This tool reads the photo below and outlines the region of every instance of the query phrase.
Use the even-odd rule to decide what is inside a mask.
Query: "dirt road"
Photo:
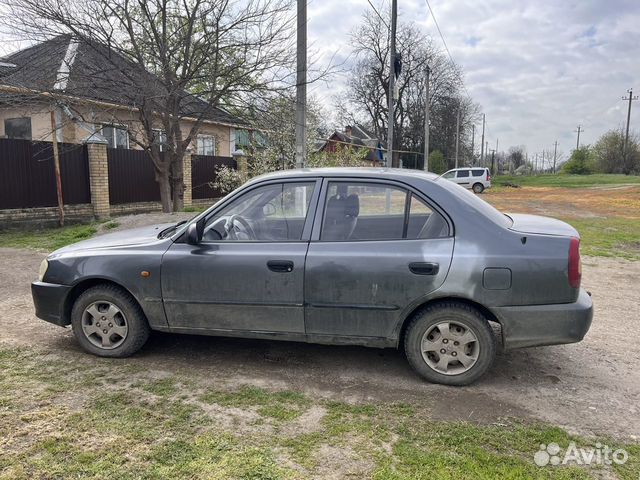
[[[349,401],[399,401],[415,403],[430,411],[433,418],[499,423],[505,416],[550,422],[576,433],[619,437],[637,441],[640,437],[640,303],[637,290],[640,279],[640,262],[586,257],[583,262],[584,286],[593,293],[596,312],[592,328],[583,342],[573,345],[529,349],[500,354],[492,370],[477,385],[461,388],[451,388],[425,383],[413,373],[400,352],[352,347],[334,347],[278,342],[155,334],[142,352],[130,359],[113,361],[114,368],[135,364],[159,375],[174,373],[218,386],[248,384],[271,389],[292,389],[315,395]],[[91,358],[81,353],[70,331],[35,319],[28,284],[35,277],[43,255],[26,250],[0,249],[0,345],[5,346],[28,346],[43,352],[57,352],[73,356],[90,367]]]

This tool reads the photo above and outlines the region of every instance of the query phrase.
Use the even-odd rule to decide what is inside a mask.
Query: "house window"
[[[103,137],[107,140],[108,146],[112,148],[125,149],[129,149],[129,140],[128,131],[126,126],[120,125],[103,125],[101,129],[101,133]]]
[[[152,130],[153,138],[153,144],[158,144],[160,152],[168,151],[167,150],[167,139],[166,132],[162,130],[158,129],[154,129]]]
[[[31,117],[23,117],[21,118],[9,118],[5,119],[4,123],[5,135],[8,138],[32,140],[32,134]]]
[[[215,149],[215,137],[208,135],[199,135],[197,138],[197,155],[204,155],[213,156],[216,154]]]

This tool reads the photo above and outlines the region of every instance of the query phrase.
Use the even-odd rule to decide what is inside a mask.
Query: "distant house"
[[[128,72],[129,61],[105,46],[90,44],[69,35],[62,35],[17,52],[0,59],[0,137],[51,141],[51,111],[54,111],[58,142],[80,143],[89,136],[100,135],[113,148],[133,149],[140,148],[136,141],[144,138],[136,110],[145,99],[141,92],[136,92],[130,77],[135,69]],[[203,155],[230,156],[235,150],[236,128],[247,128],[241,120],[222,109],[214,107],[198,97],[182,92],[181,128],[185,136],[198,117],[204,119],[192,147],[195,153]],[[161,146],[166,137],[159,120],[153,136]],[[148,74],[151,83],[157,78]]]
[[[334,131],[326,141],[321,142],[317,145],[318,151],[335,152],[344,147],[365,148],[369,151],[365,159],[370,162],[375,166],[382,165],[384,161],[384,148],[382,142],[363,127],[359,125],[347,125],[343,131]]]

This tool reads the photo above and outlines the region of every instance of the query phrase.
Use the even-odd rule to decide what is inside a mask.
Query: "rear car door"
[[[164,255],[162,267],[162,290],[165,309],[170,327],[180,329],[192,329],[212,331],[235,331],[304,333],[303,287],[305,258],[321,181],[314,179],[300,180],[269,182],[250,187],[213,212],[204,221],[203,239],[198,246],[176,241]],[[231,216],[235,217],[229,235],[225,229]]]
[[[443,213],[416,191],[391,181],[332,179],[326,179],[323,186],[305,267],[305,324],[307,336],[315,341],[337,337],[359,337],[366,341],[392,338],[398,321],[412,304],[435,290],[444,282],[451,262],[454,243],[452,225]]]
[[[471,176],[470,170],[465,169],[461,170],[457,170],[456,175],[455,182],[465,187],[469,187],[470,185],[471,180],[470,176]]]

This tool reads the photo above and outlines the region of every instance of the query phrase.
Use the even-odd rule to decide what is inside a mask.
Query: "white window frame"
[[[124,130],[126,133],[126,147],[123,149],[130,149],[130,145],[129,132],[127,125],[123,124],[109,123],[105,123],[100,125],[100,132],[102,136],[106,138],[103,133],[104,128],[114,128],[114,135],[112,135],[113,144],[108,144],[108,147],[113,148],[117,148],[116,138],[115,131],[116,129],[120,130]]]
[[[196,151],[198,155],[216,156],[216,137],[213,135],[202,134],[202,135],[199,134],[196,138]],[[204,144],[202,150],[200,141],[204,141],[210,139],[213,152],[214,153],[208,154],[204,152]]]
[[[167,136],[165,131],[161,129],[154,128],[152,131],[154,138],[158,138],[160,140],[159,147],[160,152],[163,152],[167,150],[166,146]]]

